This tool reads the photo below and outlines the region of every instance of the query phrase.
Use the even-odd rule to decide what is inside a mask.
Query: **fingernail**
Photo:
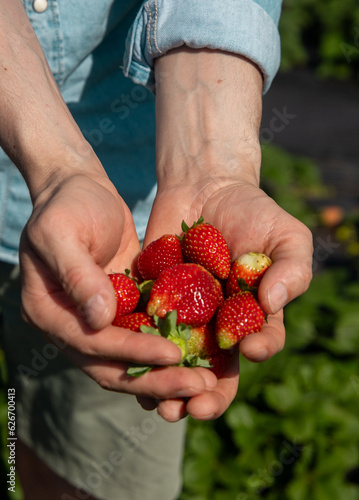
[[[108,308],[105,301],[103,296],[101,293],[97,293],[88,300],[86,304],[82,307],[80,311],[85,321],[93,328],[98,328],[101,324],[105,316],[108,312]]]
[[[269,301],[270,308],[273,314],[277,312],[282,308],[283,308],[286,303],[288,299],[287,291],[283,283],[276,283],[269,292],[268,295],[268,303]]]

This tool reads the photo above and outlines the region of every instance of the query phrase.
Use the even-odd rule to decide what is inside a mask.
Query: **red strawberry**
[[[180,243],[178,237],[174,235],[163,235],[162,237],[152,242],[140,253],[137,264],[139,273],[144,280],[152,279],[156,279],[159,275],[161,271],[176,264],[183,263],[183,257]]]
[[[220,307],[217,312],[215,327],[215,332],[218,344],[223,349],[229,349],[249,334],[261,331],[265,318],[265,314],[254,297],[251,292],[241,292],[226,299]]]
[[[234,295],[242,290],[240,281],[243,280],[248,287],[258,287],[261,280],[264,274],[271,265],[272,263],[271,259],[264,254],[260,253],[249,252],[249,253],[244,254],[233,262],[226,284],[226,292],[228,296]]]
[[[147,306],[147,313],[151,316],[156,315],[162,318],[170,311],[177,310],[177,324],[182,323],[192,326],[197,326],[208,323],[213,316],[218,306],[223,300],[223,293],[220,283],[203,267],[197,264],[184,263],[176,265],[162,271],[158,278],[154,283],[152,288]]]
[[[191,336],[187,343],[189,355],[197,356],[202,359],[209,360],[210,368],[219,379],[222,376],[228,365],[232,354],[229,349],[221,349],[218,345],[212,324],[208,324],[197,327],[192,327],[190,330]]]
[[[182,227],[184,234],[181,240],[182,250],[185,257],[186,261],[196,263],[201,265],[218,278],[222,279],[226,279],[230,270],[230,254],[228,246],[223,236],[220,231],[210,224],[203,222],[203,216],[198,221],[193,224],[190,229],[183,220]]]
[[[116,317],[112,324],[116,326],[130,330],[136,332],[141,332],[141,326],[144,325],[150,327],[156,327],[152,317],[150,317],[147,313],[143,312],[134,312],[124,316]]]
[[[139,301],[140,297],[140,292],[134,279],[130,278],[128,274],[120,273],[112,273],[108,275],[108,276],[112,283],[115,291],[117,302],[116,318],[130,313],[134,311]]]

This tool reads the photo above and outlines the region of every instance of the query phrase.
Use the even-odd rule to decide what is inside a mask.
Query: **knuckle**
[[[81,282],[83,278],[83,271],[82,267],[75,265],[71,266],[73,267],[68,268],[64,271],[62,276],[60,276],[62,286],[67,294],[71,295],[72,293],[78,286]]]
[[[105,371],[100,370],[100,371],[96,373],[93,377],[94,381],[103,389],[107,391],[113,391],[115,390],[113,381],[112,381],[110,377],[103,372]]]
[[[305,291],[307,290],[309,286],[312,279],[312,266],[308,263],[303,263],[297,268],[297,272],[296,281],[302,285],[302,290]]]
[[[52,214],[48,211],[39,211],[33,213],[28,222],[26,228],[27,233],[29,240],[33,245],[37,246],[45,241],[50,237],[54,227],[56,227],[56,223]]]

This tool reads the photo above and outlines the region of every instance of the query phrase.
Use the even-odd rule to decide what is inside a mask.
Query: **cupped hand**
[[[91,177],[80,174],[68,177],[54,187],[48,186],[34,201],[34,209],[22,235],[20,251],[23,314],[26,320],[44,332],[48,340],[58,346],[76,364],[102,387],[107,389],[155,398],[188,397],[202,393],[207,385],[212,387],[216,383],[210,375],[197,373],[187,368],[178,371],[171,367],[155,370],[139,378],[127,377],[126,371],[130,362],[145,364],[170,365],[179,362],[181,354],[175,345],[163,338],[128,331],[111,325],[116,309],[116,301],[111,283],[105,273],[112,271],[124,272],[125,268],[132,269],[140,247],[131,215],[126,205],[106,176]]]
[[[304,292],[308,288],[311,278],[312,254],[312,235],[306,226],[283,210],[255,184],[234,180],[215,181],[209,178],[195,183],[168,186],[158,191],[146,233],[145,245],[165,233],[179,233],[183,218],[189,226],[202,215],[206,222],[210,222],[221,231],[229,245],[232,260],[249,251],[265,253],[273,259],[273,264],[266,273],[261,282],[258,295],[261,306],[269,316],[261,332],[247,336],[239,345],[240,353],[249,360],[256,362],[268,359],[283,348],[285,340],[285,330],[283,322],[283,307],[290,301]],[[157,406],[159,412],[166,420],[175,421],[188,413],[198,420],[212,419],[219,416],[227,409],[237,392],[239,376],[238,356],[235,355],[229,368],[214,388],[191,398],[187,401],[175,399],[163,400],[151,405],[150,401],[139,398],[143,407],[149,409]]]

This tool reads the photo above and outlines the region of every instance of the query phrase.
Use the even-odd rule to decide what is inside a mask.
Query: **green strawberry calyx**
[[[191,335],[190,330],[190,326],[182,323],[177,325],[177,310],[169,311],[163,319],[155,315],[153,317],[156,327],[151,327],[144,325],[141,326],[141,332],[151,334],[158,335],[166,338],[171,341],[179,347],[182,353],[181,362],[174,366],[180,366],[193,367],[198,366],[210,368],[211,366],[208,360],[206,360],[194,355],[190,355],[188,351],[188,341]],[[148,372],[154,367],[152,366],[136,364],[132,364],[127,371],[127,375],[138,377]]]
[[[180,241],[182,241],[183,240],[185,235],[189,230],[194,228],[200,225],[204,222],[204,219],[202,215],[198,220],[193,222],[192,226],[188,226],[186,222],[183,220],[181,224],[181,228],[183,233],[185,233],[181,236],[177,236]]]
[[[204,219],[202,215],[197,221],[194,221],[192,226],[190,228],[183,219],[181,226],[183,232],[185,233],[189,231],[189,229],[192,229],[198,226],[204,222]]]

